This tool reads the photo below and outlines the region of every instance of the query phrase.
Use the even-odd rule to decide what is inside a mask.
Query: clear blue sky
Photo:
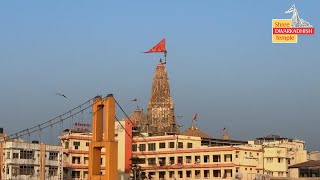
[[[129,113],[134,107],[129,101],[136,97],[140,106],[145,108],[151,92],[151,83],[154,70],[160,56],[140,53],[149,49],[164,37],[167,39],[168,61],[167,67],[171,85],[171,92],[176,106],[176,114],[185,116],[178,122],[188,128],[194,113],[198,112],[198,127],[214,137],[221,137],[223,127],[227,128],[232,138],[245,140],[272,134],[305,140],[308,148],[312,150],[320,150],[320,120],[320,73],[319,24],[320,20],[319,1],[277,1],[137,1],[124,1],[110,2],[73,0],[68,1],[0,1],[0,14],[0,125],[8,132],[19,130],[48,119],[98,94],[113,93]],[[271,44],[271,19],[276,18],[291,18],[291,14],[284,14],[294,3],[301,17],[310,22],[316,29],[316,34],[312,36],[299,36],[298,44]],[[65,100],[55,94],[60,88],[69,99]]]

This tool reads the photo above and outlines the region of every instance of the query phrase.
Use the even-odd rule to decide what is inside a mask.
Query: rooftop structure
[[[310,177],[317,178],[315,177],[319,178],[320,176],[320,160],[314,161],[316,160],[311,160],[305,162],[293,165],[289,167],[290,173],[290,177],[293,178],[312,178]]]

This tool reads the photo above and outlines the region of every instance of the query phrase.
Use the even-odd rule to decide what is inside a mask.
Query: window
[[[7,152],[7,159],[10,159],[10,152]]]
[[[72,178],[80,178],[80,171],[72,171]]]
[[[290,165],[290,159],[288,159],[288,165]]]
[[[159,148],[162,148],[160,149],[165,148],[165,143],[159,143]]]
[[[72,164],[80,164],[80,157],[73,156],[72,159]]]
[[[34,151],[30,150],[20,150],[20,159],[33,159],[34,157]]]
[[[274,162],[273,161],[273,158],[267,158],[267,162],[270,163]]]
[[[193,177],[191,175],[191,171],[186,171],[186,177]]]
[[[187,143],[187,148],[192,148],[193,146],[193,144],[191,143]]]
[[[178,164],[181,165],[183,164],[183,158],[184,157],[180,156],[178,158]]]
[[[49,152],[49,160],[52,160],[57,161],[58,159],[58,152]]]
[[[196,179],[199,179],[201,176],[200,170],[195,170],[195,175]]]
[[[224,157],[224,162],[232,162],[232,154],[225,154]]]
[[[183,148],[183,142],[178,142],[178,148]]]
[[[88,179],[88,171],[84,171],[83,173],[84,175],[84,179]]]
[[[174,148],[175,146],[174,147],[175,143],[173,142],[169,142],[169,148]]]
[[[132,144],[132,151],[135,152],[137,151],[137,144]]]
[[[155,143],[151,143],[149,144],[148,145],[148,151],[155,151],[156,150],[156,146]]]
[[[20,171],[20,167],[18,166],[12,166],[12,172],[11,172],[13,176],[15,176],[19,175]]]
[[[283,162],[283,158],[278,158],[278,163],[282,163]]]
[[[86,142],[86,146],[89,146],[90,143],[88,142]]]
[[[183,171],[178,171],[178,176],[179,178],[183,178]]]
[[[204,163],[209,163],[210,162],[209,155],[204,155]]]
[[[221,170],[213,170],[213,177],[221,177]]]
[[[146,159],[144,158],[139,158],[138,160],[138,164],[145,164],[146,163]]]
[[[169,178],[173,178],[174,176],[174,171],[169,171]]]
[[[175,164],[175,157],[170,157],[169,161],[171,162],[169,162],[170,164],[171,165]]]
[[[221,162],[221,160],[220,155],[213,155],[213,162]]]
[[[145,164],[146,160],[145,158],[133,157],[132,158],[132,164]]]
[[[155,165],[156,163],[156,159],[154,158],[148,158],[148,165]]]
[[[65,142],[65,149],[68,149],[69,147],[69,142]]]
[[[158,159],[160,167],[161,166],[165,166],[166,164],[166,158],[165,157],[162,157],[158,158]]]
[[[232,169],[225,169],[224,172],[224,177],[233,177],[232,174]]]
[[[18,159],[19,157],[19,153],[13,153],[13,159]]]
[[[145,151],[146,149],[146,144],[140,144],[139,147],[140,152],[141,151]]]
[[[155,176],[155,172],[149,172],[148,174],[148,178],[151,179]]]
[[[200,163],[200,156],[195,156],[195,160],[194,158],[195,162],[194,160],[195,163]]]
[[[89,161],[89,157],[84,157],[84,164],[88,165]]]
[[[191,156],[186,156],[186,163],[191,163],[192,159],[191,160]]]
[[[58,174],[58,167],[54,166],[49,166],[49,176],[57,176]]]
[[[164,172],[159,172],[159,178],[160,180],[164,179],[166,173]]]
[[[78,150],[79,145],[80,147],[80,142],[75,141],[74,143],[73,141],[73,144],[76,150],[77,148]]]
[[[19,170],[19,174],[22,175],[33,175],[34,173],[34,166],[28,165],[23,165],[25,166],[20,166]]]
[[[206,178],[210,177],[210,171],[208,170],[204,170],[204,177]]]

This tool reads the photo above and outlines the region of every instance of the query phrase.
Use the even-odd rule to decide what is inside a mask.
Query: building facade
[[[92,133],[88,131],[70,130],[65,130],[63,135],[59,137],[63,150],[63,155],[64,159],[63,164],[63,175],[64,179],[71,180],[88,180],[89,151],[89,145],[92,139]],[[131,169],[130,170],[131,147],[131,138],[128,136],[131,134],[132,126],[128,121],[120,121],[121,125],[117,122],[115,124],[116,139],[118,142],[118,180],[124,180],[129,178]],[[104,174],[105,172],[105,155],[106,153],[105,148],[102,148],[101,152],[101,173]]]
[[[288,169],[289,166],[293,165],[307,161],[307,152],[305,148],[305,142],[301,140],[296,139],[292,139],[281,137],[277,135],[271,135],[261,138],[257,138],[256,144],[260,145],[264,152],[264,169],[265,173],[273,177],[291,177]]]
[[[242,178],[247,179],[253,179],[256,174],[263,173],[263,153],[260,147],[252,145],[226,146],[213,146],[215,147],[202,146],[200,137],[180,135],[170,135],[168,136],[138,137],[133,138],[133,157],[138,157],[138,163],[143,171],[143,176],[148,178],[159,179],[219,179],[223,178],[228,179]]]
[[[201,137],[180,135],[170,135],[168,136],[134,137],[133,142],[132,155],[137,159],[135,163],[140,164],[144,177],[151,178],[158,180],[165,179],[245,179],[252,180],[258,177],[266,176],[271,177],[285,178],[290,177],[288,166],[306,161],[307,154],[304,148],[304,142],[300,140],[283,139],[279,141],[268,142],[250,141],[246,144],[232,145],[219,145],[211,146],[203,145]],[[225,142],[230,144],[230,141]]]
[[[1,180],[19,180],[23,179],[38,180],[40,179],[45,180],[45,179],[52,180],[59,180],[63,179],[62,171],[63,169],[62,164],[63,160],[62,153],[62,147],[53,145],[39,144],[38,142],[28,143],[20,139],[16,139],[8,141],[2,141],[0,146],[2,154],[2,161],[1,163],[3,172],[2,170]]]

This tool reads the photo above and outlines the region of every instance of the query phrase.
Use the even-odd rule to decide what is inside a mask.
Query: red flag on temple
[[[198,115],[196,112],[193,119],[195,121],[197,121],[197,117]]]
[[[162,52],[166,52],[166,44],[165,46],[166,42],[164,37],[160,42],[148,51],[144,53],[149,53]]]

